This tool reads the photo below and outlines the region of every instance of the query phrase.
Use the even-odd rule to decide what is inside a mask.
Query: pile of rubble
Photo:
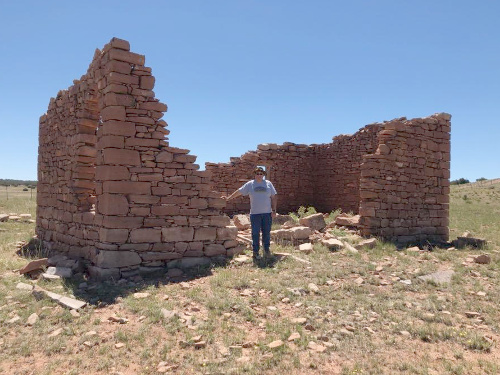
[[[299,250],[306,253],[311,252],[315,243],[319,243],[334,251],[344,249],[355,252],[362,248],[374,248],[378,240],[374,238],[363,239],[358,233],[359,215],[354,216],[345,214],[338,215],[334,220],[327,224],[325,220],[326,215],[321,213],[317,213],[299,219],[297,223],[290,215],[278,215],[273,220],[273,224],[278,224],[282,228],[271,231],[271,240],[277,244],[298,246]],[[248,215],[235,215],[232,220],[234,224],[238,229],[237,239],[248,246],[252,244],[251,235],[251,225]],[[338,228],[342,230],[342,236],[336,236],[329,231],[334,228]]]
[[[312,251],[314,244],[319,243],[334,251],[345,249],[352,252],[356,252],[361,249],[370,249],[376,247],[377,239],[373,237],[366,238],[360,235],[360,215],[351,215],[344,213],[340,214],[327,224],[325,220],[329,214],[317,213],[299,219],[297,223],[290,215],[278,215],[273,220],[273,224],[278,224],[282,228],[271,231],[271,240],[276,244],[296,246],[302,252],[308,253]],[[238,229],[237,240],[248,246],[252,245],[250,220],[248,215],[235,215],[231,221]],[[466,232],[455,240],[441,244],[452,250],[466,247],[481,248],[487,244],[485,239],[472,237],[470,232]],[[408,248],[416,251],[425,250],[423,246],[416,246]],[[339,236],[332,233],[334,228],[339,230]]]

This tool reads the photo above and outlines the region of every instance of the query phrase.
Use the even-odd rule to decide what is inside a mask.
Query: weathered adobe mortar
[[[278,190],[278,211],[285,214],[302,206],[313,206],[321,212],[329,212],[340,208],[345,212],[360,214],[360,228],[363,235],[374,236],[397,243],[437,243],[448,241],[450,154],[450,114],[440,113],[424,118],[407,119],[402,118],[366,126],[353,135],[334,136],[332,143],[317,145],[286,143],[282,145],[270,144],[261,144],[256,151],[250,151],[239,157],[232,157],[229,163],[206,163],[206,170],[211,172],[211,188],[223,194],[231,193],[252,177],[252,172],[256,165],[265,165],[268,171],[268,177]],[[231,214],[248,211],[248,198],[238,198],[226,205],[225,212]]]
[[[155,80],[145,62],[144,56],[131,52],[127,41],[114,38],[101,50],[97,50],[86,74],[51,100],[46,114],[40,117],[36,233],[46,246],[74,258],[83,258],[90,261],[89,274],[95,278],[126,277],[174,266],[201,263],[212,257],[233,255],[241,250],[236,240],[237,228],[228,226],[231,219],[220,211],[226,204],[219,194],[210,190],[209,171],[199,171],[193,155],[187,150],[169,146],[167,124],[162,118],[168,107],[156,99],[153,90]]]

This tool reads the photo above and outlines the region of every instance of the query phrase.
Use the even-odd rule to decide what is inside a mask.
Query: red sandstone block
[[[152,76],[141,76],[140,79],[140,89],[148,90],[152,90],[154,87],[155,82],[155,78]]]
[[[110,72],[107,76],[107,80],[108,84],[113,84],[134,85],[138,85],[139,83],[139,77],[134,76],[127,74],[123,74],[115,72]]]
[[[195,230],[194,237],[194,241],[214,241],[216,238],[216,228],[214,227],[203,227],[201,228],[196,228]]]
[[[129,210],[129,205],[128,201],[125,196],[118,194],[104,194],[97,196],[97,211],[104,215],[126,215]]]
[[[123,243],[127,242],[129,231],[128,229],[114,229],[100,228],[99,231],[99,241],[104,242],[119,243]]]
[[[130,180],[130,174],[127,168],[122,166],[97,166],[95,170],[96,176],[96,180],[102,181],[111,180]]]
[[[132,194],[128,196],[130,203],[141,204],[156,204],[160,201],[160,197],[151,195],[138,195]]]
[[[126,119],[126,114],[125,107],[121,106],[108,106],[101,110],[101,117],[103,122],[110,120],[120,120],[125,121]]]
[[[146,125],[150,126],[155,124],[155,120],[153,118],[145,116],[137,116],[134,114],[132,115],[128,115],[127,120],[139,125]]]
[[[131,230],[130,235],[130,241],[133,243],[152,243],[161,242],[161,229],[145,228],[141,228],[139,229],[135,229]]]
[[[132,70],[132,67],[130,63],[114,60],[112,60],[107,62],[104,69],[104,73],[107,74],[111,72],[115,72],[123,74],[130,74]]]
[[[141,165],[140,155],[138,151],[132,150],[121,149],[107,148],[102,151],[104,159],[104,164],[132,165],[137,166]]]
[[[104,95],[104,106],[115,106],[134,107],[136,103],[136,101],[134,97],[130,95],[120,94],[112,92],[110,92]]]
[[[203,198],[191,198],[189,201],[189,206],[190,208],[194,208],[203,209],[208,207],[208,200]]]
[[[180,215],[191,216],[196,216],[199,214],[199,210],[194,208],[180,208],[180,212],[179,213]]]
[[[209,226],[210,224],[210,219],[208,218],[190,217],[188,218],[189,226],[197,227],[204,226]]]
[[[105,88],[102,89],[102,94],[106,94],[110,92],[118,93],[123,94],[128,94],[128,87],[125,85],[113,83],[112,84],[108,84]]]
[[[151,212],[151,209],[148,207],[131,207],[130,210],[130,214],[136,216],[141,216],[145,217],[150,216]]]
[[[151,195],[151,185],[149,182],[127,181],[103,181],[103,193],[128,194],[138,194]]]
[[[164,186],[162,187],[152,187],[152,193],[153,195],[162,196],[167,196],[171,194],[172,194],[172,189],[169,187]]]
[[[230,218],[227,216],[211,216],[210,219],[210,225],[213,226],[220,227],[224,227],[230,224]]]
[[[163,181],[163,175],[159,173],[154,173],[150,174],[139,174],[138,176],[138,180],[141,181]]]
[[[124,142],[124,137],[120,136],[113,136],[107,135],[109,136],[104,136],[100,137],[96,147],[100,149],[109,148],[124,148],[125,143]]]
[[[161,112],[166,112],[168,108],[167,109],[167,105],[158,101],[152,101],[148,102],[143,102],[139,103],[139,109],[143,109],[156,111]]]
[[[109,50],[109,56],[110,60],[117,60],[131,63],[132,64],[140,65],[144,65],[145,61],[145,57],[142,55],[122,50],[123,49],[116,49],[114,48]]]
[[[197,157],[195,155],[179,154],[175,154],[174,157],[174,161],[180,163],[190,163],[195,162]]]
[[[204,254],[209,257],[213,256],[222,255],[226,255],[226,250],[224,246],[220,244],[209,244],[204,246]]]
[[[75,188],[83,188],[86,190],[93,190],[95,187],[95,182],[90,180],[85,180],[75,179],[73,180],[72,180],[70,185]]]
[[[130,51],[130,45],[128,41],[114,37],[113,37],[109,43],[108,44],[110,47],[128,51],[129,49]]]
[[[116,121],[110,120],[112,121],[107,121],[100,125],[98,132],[98,135],[102,135],[102,136],[106,135],[129,136],[135,136],[136,132],[136,128],[134,123],[125,121]]]
[[[133,147],[137,146],[141,147],[158,148],[159,144],[159,140],[155,139],[151,139],[131,138],[127,138],[125,142],[125,146],[128,147]]]
[[[142,227],[143,221],[143,217],[133,217],[111,216],[104,216],[102,226],[105,228],[117,228],[115,229],[125,228],[129,229],[138,228]]]
[[[217,228],[217,240],[234,240],[236,237],[238,233],[238,228],[235,226],[229,226],[231,227]]]
[[[162,240],[165,242],[192,241],[194,234],[194,228],[188,227],[174,227],[170,228],[162,228]]]
[[[188,197],[186,196],[166,196],[161,198],[161,203],[164,204],[183,205],[187,205],[188,203]]]
[[[209,207],[210,207],[218,209],[221,209],[225,207],[226,206],[226,202],[224,199],[220,198],[210,198],[208,199]]]
[[[163,216],[167,216],[178,215],[180,211],[180,207],[176,206],[172,206],[163,205],[159,206],[154,206],[150,209],[153,215]]]
[[[134,87],[131,94],[135,96],[142,96],[148,98],[154,98],[154,92],[151,90],[145,90],[137,88]]]

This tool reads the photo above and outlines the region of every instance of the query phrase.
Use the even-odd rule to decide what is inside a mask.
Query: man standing
[[[262,167],[257,167],[254,171],[254,179],[249,181],[230,195],[229,197],[223,196],[227,201],[242,196],[250,195],[250,217],[252,234],[253,260],[257,262],[260,258],[259,254],[260,244],[260,232],[262,232],[262,240],[264,248],[264,257],[270,257],[270,234],[272,222],[272,218],[276,216],[277,199],[276,196],[277,193],[272,183],[265,179],[266,172]]]

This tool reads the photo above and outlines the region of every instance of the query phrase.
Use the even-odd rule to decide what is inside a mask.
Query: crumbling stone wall
[[[281,211],[288,212],[313,200],[314,184],[312,172],[313,166],[313,160],[311,152],[312,146],[288,143],[282,145],[270,144],[259,145],[257,151],[250,151],[240,157],[231,158],[231,163],[206,163],[206,170],[211,173],[212,188],[223,195],[229,195],[253,177],[253,171],[257,165],[265,166],[267,171],[267,177],[279,192],[280,196],[279,206]],[[239,197],[227,203],[225,212],[233,214],[249,211],[248,197]]]
[[[421,119],[399,119],[385,123],[382,130],[378,134],[378,146],[375,154],[364,155],[361,170],[360,193],[361,198],[360,209],[362,234],[377,236],[401,243],[414,242],[443,242],[448,240],[449,211],[450,143],[451,115],[442,113]]]
[[[188,257],[193,258],[231,255],[238,250],[235,238],[237,231],[235,227],[226,227],[231,220],[220,212],[226,203],[210,187],[209,171],[198,171],[199,166],[195,164],[196,157],[187,150],[169,146],[166,136],[169,132],[162,117],[168,106],[156,100],[153,90],[155,80],[149,67],[144,66],[145,56],[131,52],[127,41],[114,38],[101,51],[97,50],[86,74],[67,90],[59,92],[56,98],[51,99],[47,113],[40,118],[37,211],[37,235],[47,246],[75,257],[82,257],[91,261],[90,272],[95,277],[113,277],[130,276],[140,271],[146,272],[158,270],[171,261]]]
[[[340,209],[344,212],[358,213],[360,201],[360,189],[361,165],[363,161],[363,155],[375,152],[377,145],[377,134],[381,126],[376,124],[366,126],[353,135],[342,135],[334,137],[332,143],[314,146],[314,166],[313,171],[314,191],[313,206],[321,212],[329,212],[333,209]]]
[[[212,188],[222,194],[230,193],[252,178],[252,172],[256,165],[264,165],[270,170],[269,177],[278,190],[278,212],[287,213],[301,206],[313,206],[323,213],[341,208],[345,212],[360,214],[360,227],[362,234],[377,236],[391,241],[404,243],[415,242],[442,242],[448,240],[450,144],[450,115],[442,113],[425,118],[408,120],[402,118],[387,122],[368,125],[353,135],[334,137],[332,143],[311,146],[288,143],[281,145],[267,144],[259,145],[257,151],[251,151],[238,158],[231,158],[230,163],[207,163],[206,168],[212,172]],[[248,198],[242,197],[226,207],[226,212],[232,214],[248,211]]]

